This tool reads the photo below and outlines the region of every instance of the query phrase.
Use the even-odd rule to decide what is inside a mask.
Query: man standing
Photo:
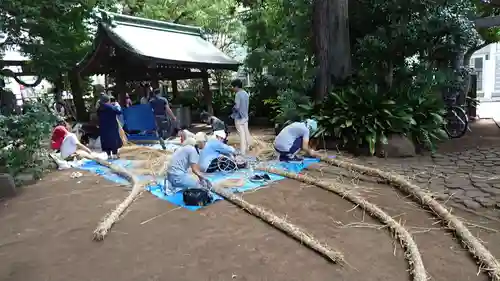
[[[240,137],[240,151],[242,155],[245,155],[250,146],[254,143],[250,133],[248,126],[249,118],[249,94],[241,88],[243,88],[242,81],[238,79],[236,79],[231,82],[231,90],[236,93],[235,98],[235,104],[233,108],[233,112],[231,116],[235,121],[235,126]]]
[[[156,89],[154,92],[154,97],[150,101],[155,117],[159,137],[164,139],[170,137],[172,133],[175,126],[174,125],[176,118],[173,112],[170,107],[167,98],[162,97],[160,89]]]

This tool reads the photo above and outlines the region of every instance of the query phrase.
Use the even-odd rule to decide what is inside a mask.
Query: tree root
[[[448,227],[454,231],[462,243],[477,260],[481,270],[489,274],[492,280],[496,281],[500,280],[500,265],[496,258],[491,253],[468,229],[457,217],[453,215],[442,205],[429,194],[416,185],[406,180],[400,175],[382,171],[378,169],[365,166],[346,161],[341,160],[342,158],[337,156],[336,158],[321,157],[321,161],[347,169],[355,170],[357,172],[380,178],[386,180],[391,185],[406,193],[411,195],[419,200],[421,204],[433,211],[436,215],[446,223]]]
[[[352,193],[347,189],[338,184],[332,184],[324,182],[312,177],[303,175],[296,174],[273,168],[267,168],[257,167],[256,169],[279,175],[322,188],[326,190],[337,194],[342,197],[359,206],[386,225],[392,230],[394,235],[400,240],[400,242],[407,251],[406,258],[412,271],[413,281],[427,281],[427,274],[419,251],[416,243],[410,233],[401,225],[381,209],[375,205]]]
[[[261,207],[251,204],[240,197],[225,189],[215,184],[213,186],[213,191],[233,204],[241,208],[252,215],[259,218],[293,238],[320,254],[328,260],[334,263],[344,262],[344,259],[342,253],[332,249],[327,245],[321,243],[310,235],[306,233],[298,227],[277,216]]]

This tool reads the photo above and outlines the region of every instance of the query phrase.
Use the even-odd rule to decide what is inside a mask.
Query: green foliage
[[[42,166],[44,147],[43,147],[50,135],[52,126],[55,124],[55,117],[48,109],[48,103],[40,101],[24,104],[24,108],[25,113],[21,115],[14,115],[8,116],[0,115],[0,148],[2,149],[0,153],[0,169],[14,176],[27,169],[33,171],[38,178],[41,174],[43,165]]]
[[[51,81],[55,82],[61,75],[66,73],[76,65],[90,49],[93,34],[92,30],[93,8],[100,4],[99,1],[81,1],[77,0],[53,1],[42,0],[36,1],[22,0],[18,1],[0,1],[0,22],[4,23],[0,27],[0,31],[8,34],[8,39],[3,47],[17,46],[32,59],[31,67],[37,73]]]
[[[496,16],[500,15],[500,9],[496,6],[481,0],[472,0],[472,4],[474,5],[474,15],[479,18],[487,17]],[[500,27],[492,27],[490,28],[480,28],[478,31],[483,42],[483,44],[479,44],[473,47],[471,51],[476,50],[482,45],[489,44],[500,41]]]
[[[412,78],[410,84],[397,86],[391,91],[383,92],[369,82],[361,83],[338,89],[331,93],[321,105],[300,105],[300,116],[311,116],[318,120],[320,127],[315,136],[322,134],[338,139],[343,146],[350,148],[368,146],[371,153],[374,154],[378,143],[387,143],[387,137],[392,134],[405,135],[426,148],[433,150],[437,141],[448,138],[443,128],[445,122],[442,117],[445,113],[440,91],[446,81],[440,78],[435,72],[416,69],[407,74]]]
[[[335,90],[325,100],[316,105],[310,104],[310,95],[314,88],[317,64],[313,49],[314,35],[312,31],[312,6],[310,1],[286,1],[270,0],[261,5],[249,5],[253,8],[244,21],[247,28],[246,36],[249,52],[246,65],[258,78],[264,71],[278,94],[264,99],[265,104],[274,109],[276,123],[281,124],[314,115],[320,122],[323,133],[337,138],[347,146],[368,145],[373,153],[377,143],[384,143],[390,134],[406,134],[416,142],[432,150],[437,141],[446,137],[443,130],[443,110],[442,93],[450,93],[463,88],[464,73],[457,70],[456,63],[461,55],[478,45],[485,38],[484,31],[478,33],[471,19],[478,15],[480,7],[473,1],[448,0],[428,1],[401,1],[365,0],[349,2],[349,19],[353,74],[348,83],[335,85]],[[496,31],[490,28],[489,35],[496,36]]]

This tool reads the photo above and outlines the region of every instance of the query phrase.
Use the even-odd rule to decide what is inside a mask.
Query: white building
[[[480,118],[493,118],[500,121],[500,43],[493,43],[475,52],[471,59],[470,66],[475,69],[477,76],[477,93],[480,103],[477,109],[477,113]]]

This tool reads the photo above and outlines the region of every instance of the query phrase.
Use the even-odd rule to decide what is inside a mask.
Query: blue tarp
[[[150,104],[138,104],[127,108],[123,108],[123,112],[124,126],[127,131],[139,131],[142,133],[136,134],[128,134],[128,139],[132,141],[137,140],[156,140],[159,138],[156,134],[156,124],[153,112]]]
[[[211,182],[215,182],[226,179],[240,179],[244,177],[245,181],[243,186],[231,189],[234,192],[244,192],[265,186],[271,182],[282,180],[284,178],[278,175],[273,174],[269,174],[271,181],[255,182],[250,181],[249,178],[256,174],[263,174],[264,172],[257,171],[253,172],[247,169],[244,169],[229,173],[225,173],[221,172],[208,175],[206,176]],[[157,185],[148,185],[146,189],[159,198],[167,201],[171,203],[185,208],[191,210],[196,210],[202,207],[194,206],[187,206],[184,204],[181,191],[173,195],[164,195],[163,190],[164,178],[156,178]],[[109,168],[100,165],[94,161],[87,161],[79,167],[79,168],[102,176],[108,180],[120,184],[127,184],[128,182],[119,176],[111,172]],[[316,159],[306,159],[301,162],[291,162],[289,163],[273,161],[268,163],[268,166],[297,173],[312,164],[320,161]],[[126,168],[131,166],[133,162],[129,160],[112,160],[113,164]],[[215,194],[213,194],[215,201],[222,200],[222,198]],[[142,178],[147,178],[152,179],[150,176],[143,176]]]
[[[153,112],[150,104],[140,104],[134,105],[123,109],[124,122],[128,130],[137,131],[152,131],[156,130],[156,126]]]

